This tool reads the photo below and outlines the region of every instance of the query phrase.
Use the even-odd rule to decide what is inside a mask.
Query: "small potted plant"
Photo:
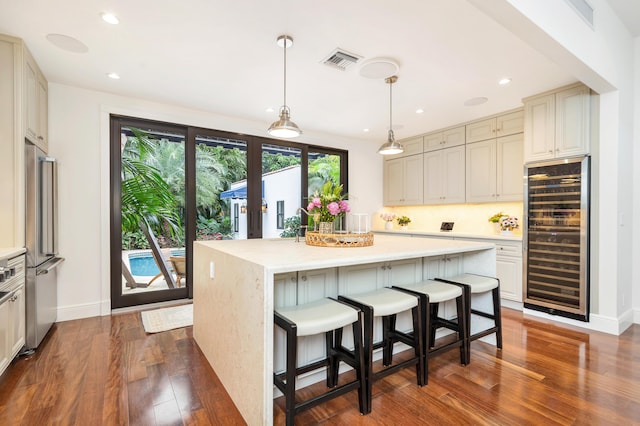
[[[404,215],[397,218],[398,223],[401,227],[402,230],[406,230],[408,228],[408,224],[412,221],[411,220],[408,216],[404,216]]]
[[[489,218],[488,221],[494,224],[496,234],[497,232],[498,234],[501,229],[500,225],[500,221],[502,217],[507,216],[502,212],[498,212]]]

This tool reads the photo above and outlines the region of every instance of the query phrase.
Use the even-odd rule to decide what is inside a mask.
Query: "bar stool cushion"
[[[415,284],[398,286],[399,287],[420,293],[429,294],[429,303],[437,303],[455,299],[462,295],[462,289],[458,286],[432,280],[428,280]]]
[[[487,292],[496,288],[499,286],[499,281],[495,278],[472,274],[462,274],[456,276],[445,278],[445,280],[459,283],[469,285],[470,287],[471,293],[482,293]]]
[[[338,329],[351,324],[358,320],[358,312],[352,308],[336,301],[329,299],[322,299],[317,301],[301,305],[280,308],[276,309],[277,312],[297,325],[297,336],[305,336],[318,334]]]
[[[383,317],[409,310],[418,305],[418,299],[412,295],[388,288],[381,288],[371,292],[349,295],[347,297],[360,303],[373,307],[375,317]]]

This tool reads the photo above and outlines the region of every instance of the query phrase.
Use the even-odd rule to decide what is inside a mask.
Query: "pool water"
[[[152,252],[140,252],[136,253],[129,253],[129,262],[131,274],[135,276],[154,276],[160,273],[159,269],[151,253]],[[171,250],[171,255],[176,256],[184,256],[185,253],[184,249],[177,249],[175,250]]]

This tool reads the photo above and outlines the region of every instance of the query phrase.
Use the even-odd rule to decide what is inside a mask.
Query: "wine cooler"
[[[525,308],[532,309],[583,321],[589,321],[589,157],[582,157],[525,164],[525,199],[524,244]]]

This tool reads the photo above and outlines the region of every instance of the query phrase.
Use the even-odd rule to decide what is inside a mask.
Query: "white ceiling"
[[[266,131],[283,100],[283,50],[276,45],[276,36],[287,33],[294,38],[294,46],[287,51],[287,102],[294,120],[303,131],[329,133],[369,140],[377,145],[385,140],[389,121],[389,89],[382,79],[369,79],[359,76],[359,63],[342,72],[321,63],[337,46],[366,59],[386,56],[399,62],[398,82],[393,86],[393,121],[397,139],[407,137],[521,106],[521,99],[577,80],[463,0],[327,0],[321,1],[283,0],[226,1],[220,0],[111,0],[68,0],[61,2],[41,0],[1,0],[0,32],[23,38],[49,81],[173,104],[263,122]],[[45,37],[49,33],[72,36],[88,46],[88,53],[73,53],[54,46]],[[107,11],[115,13],[122,22],[116,26],[104,23],[98,14]],[[468,98],[487,96],[488,103],[471,108],[462,105]],[[510,85],[500,87],[496,82],[504,76],[514,79]],[[118,72],[122,78],[116,81],[106,77],[107,72]],[[610,0],[615,4],[640,3],[635,0]],[[423,114],[415,114],[417,108],[425,109]]]

